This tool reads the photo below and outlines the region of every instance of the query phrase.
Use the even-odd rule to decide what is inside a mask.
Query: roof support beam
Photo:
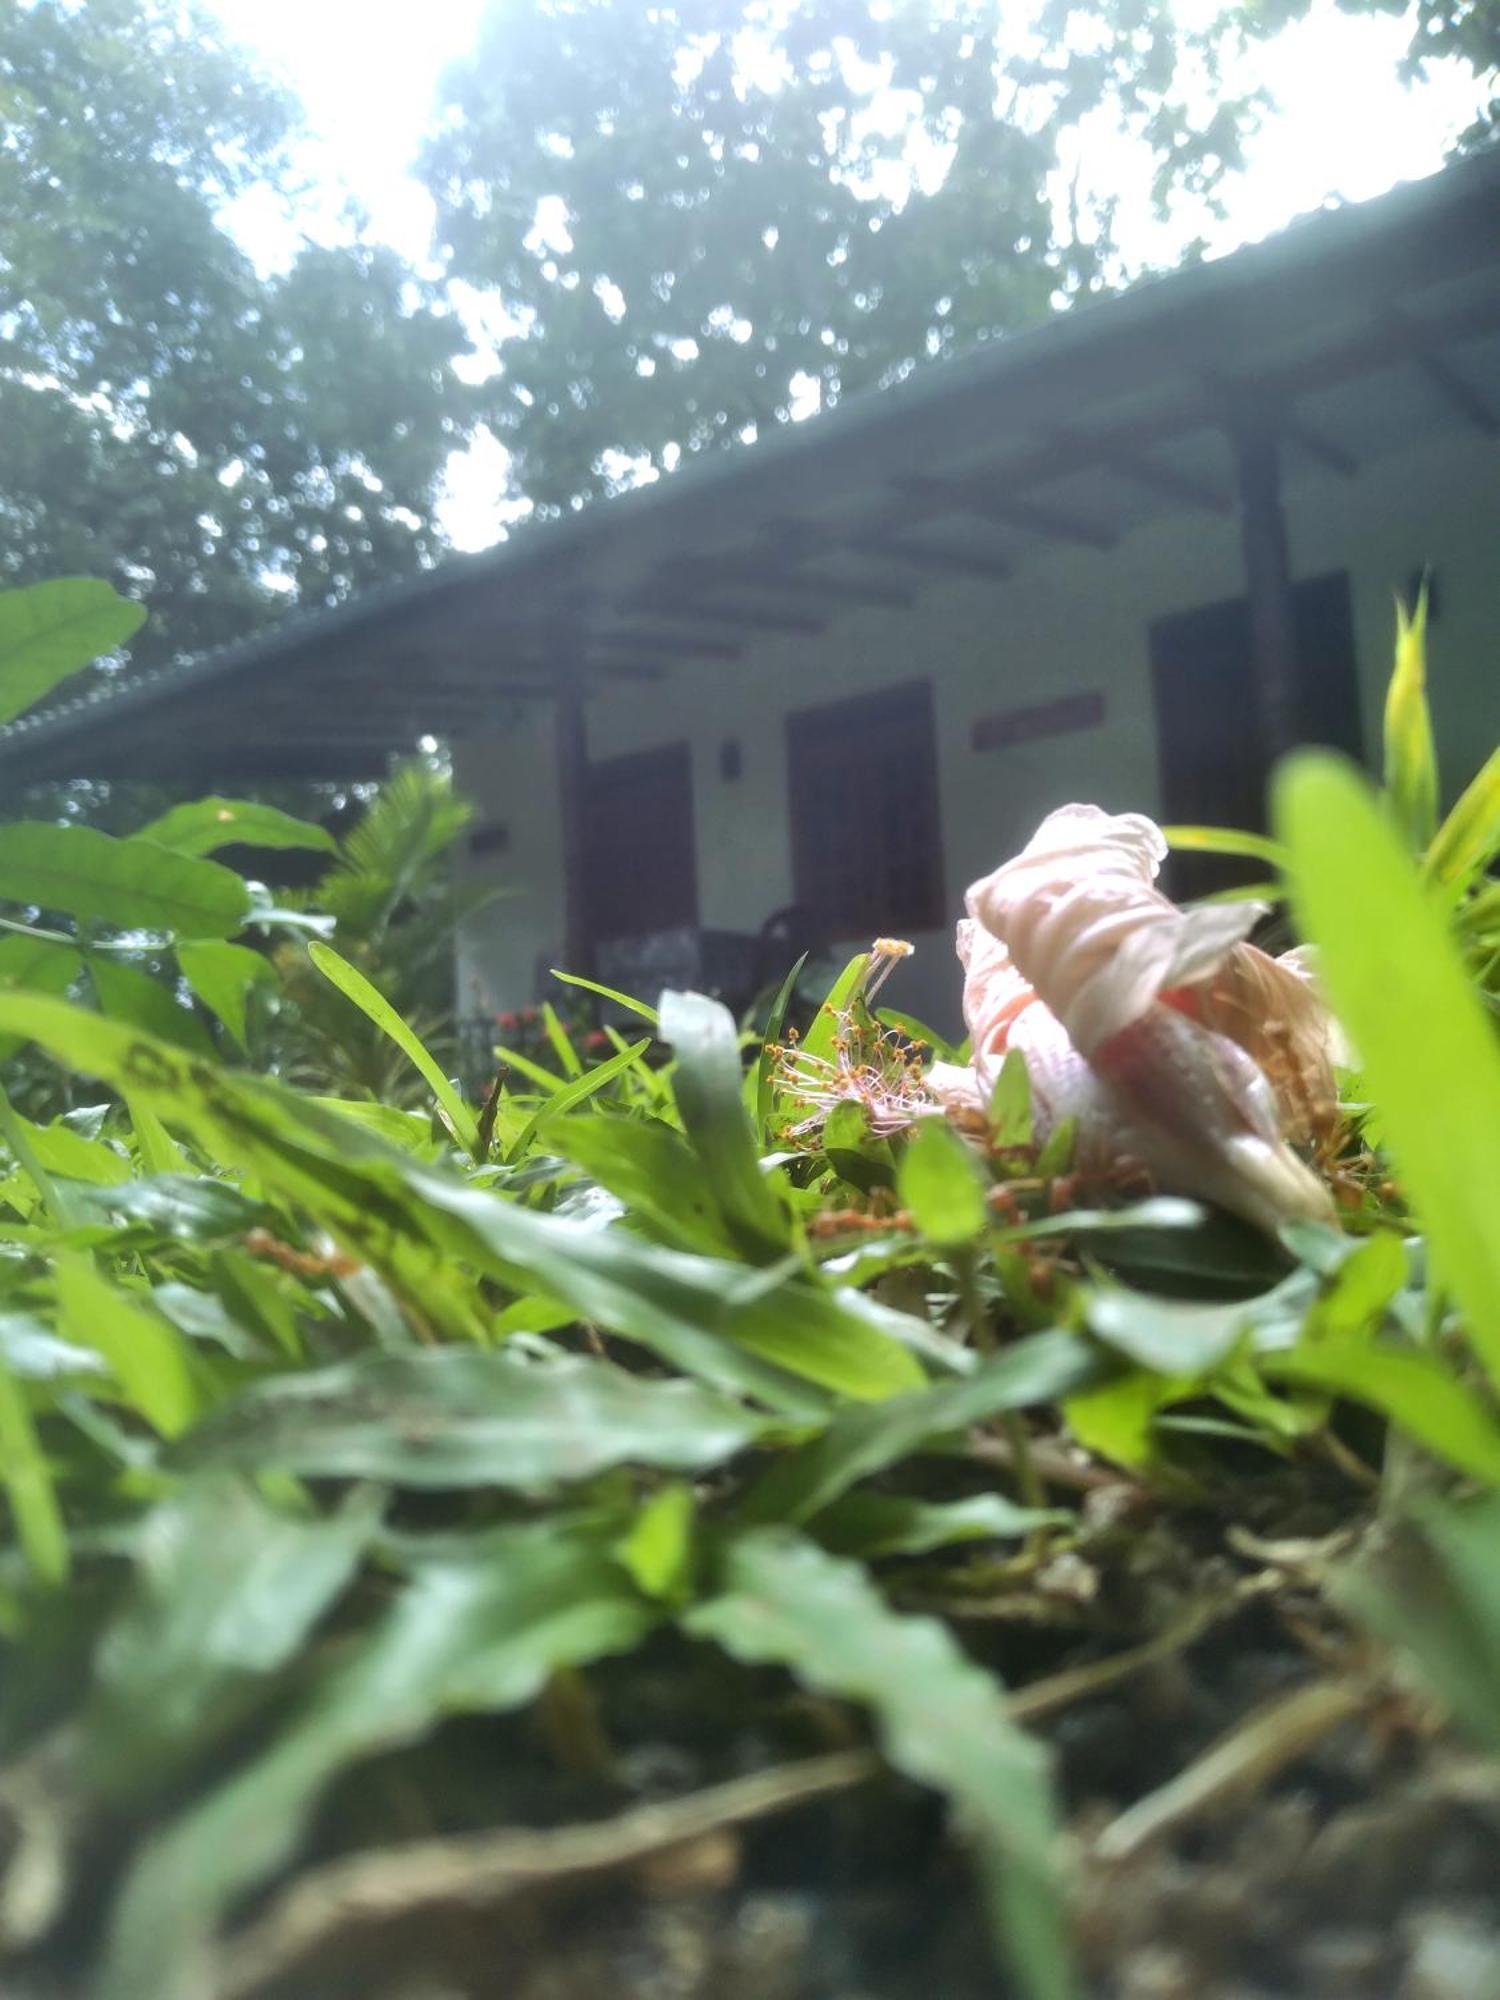
[[[1399,308],[1391,305],[1384,316],[1393,335],[1414,363],[1457,415],[1487,438],[1500,437],[1500,417],[1487,401]]]
[[[1163,464],[1139,451],[1107,439],[1072,438],[1070,442],[1093,450],[1098,459],[1117,476],[1183,504],[1226,517],[1233,512],[1233,500],[1216,486]]]
[[[701,585],[686,591],[660,582],[645,586],[626,601],[631,608],[640,607],[669,618],[815,636],[827,630],[830,621],[825,617],[766,606],[709,604],[702,601],[706,588]],[[743,585],[726,587],[745,589]]]
[[[903,562],[920,569],[968,575],[997,581],[1007,579],[1013,574],[1011,565],[999,557],[960,548],[954,545],[915,541],[891,534],[853,535],[849,545],[853,551],[887,561]]]
[[[563,867],[563,967],[586,978],[593,971],[593,947],[590,933],[587,887],[587,813],[588,753],[585,703],[582,676],[572,662],[564,660],[557,675],[554,716],[554,742],[561,855]]]
[[[1236,405],[1228,425],[1239,490],[1241,537],[1250,609],[1252,670],[1259,712],[1261,742],[1266,765],[1294,746],[1296,738],[1296,639],[1288,544],[1280,481],[1280,440],[1276,425],[1247,400]]]
[[[1352,455],[1292,409],[1288,408],[1278,419],[1284,436],[1298,447],[1302,453],[1327,469],[1346,479],[1356,479],[1359,474],[1359,464]]]
[[[1359,469],[1355,458],[1299,412],[1293,398],[1253,384],[1237,383],[1210,371],[1204,371],[1200,378],[1210,405],[1219,412],[1232,412],[1237,398],[1248,396],[1254,398],[1258,409],[1278,426],[1284,439],[1295,445],[1303,455],[1344,478],[1357,478]]]
[[[706,658],[732,660],[742,656],[743,644],[733,640],[671,632],[646,631],[627,626],[603,631],[544,621],[511,624],[485,634],[484,645],[512,650],[524,668],[546,661],[551,654],[565,647],[608,654],[623,651],[642,656],[659,655],[665,658]],[[618,671],[616,663],[611,657],[596,663],[600,672]]]
[[[713,558],[688,566],[687,572],[696,590],[737,589],[769,590],[833,601],[845,601],[889,608],[908,608],[914,601],[914,592],[903,587],[856,578],[837,578],[807,572],[779,563],[774,554],[760,560],[750,558],[721,562]]]
[[[608,652],[622,650],[644,656],[654,654],[675,658],[704,658],[728,661],[741,658],[744,650],[742,642],[670,632],[646,632],[627,628],[606,632],[588,631],[584,641],[587,651],[598,649]],[[613,660],[608,663],[609,671],[620,671]]]
[[[1115,548],[1119,538],[1114,529],[1049,505],[1014,494],[1003,477],[990,476],[948,480],[920,475],[898,482],[903,490],[916,496],[944,502],[949,507],[990,520],[1028,534],[1099,550]]]

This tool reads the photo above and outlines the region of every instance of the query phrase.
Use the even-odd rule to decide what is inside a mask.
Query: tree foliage
[[[448,75],[425,165],[451,276],[497,297],[516,331],[490,384],[486,419],[515,455],[518,486],[541,509],[566,507],[677,464],[682,455],[746,440],[777,422],[973,348],[1128,276],[1113,250],[1116,192],[1079,186],[1078,164],[1089,157],[1135,158],[1164,209],[1184,195],[1213,198],[1266,103],[1254,82],[1256,45],[1308,11],[1305,0],[1223,7],[1192,28],[1166,0],[1044,0],[1030,17],[977,0],[680,0],[644,9],[610,0],[507,0],[488,9],[474,52]],[[1500,63],[1499,9],[1428,0],[1417,12],[1412,62],[1453,54],[1492,77]],[[1349,0],[1349,12],[1376,12],[1384,0]]]
[[[18,584],[77,570],[105,576],[152,607],[152,622],[134,657],[149,661],[196,651],[240,635],[291,603],[316,604],[429,563],[439,546],[432,509],[448,455],[466,430],[466,392],[450,366],[465,342],[456,321],[389,249],[306,245],[289,269],[264,276],[223,227],[225,205],[250,192],[287,194],[296,113],[205,15],[159,0],[42,0],[5,7],[0,60],[0,344],[0,578]]]
[[[1005,36],[996,9],[977,0],[850,7],[839,0],[782,8],[693,0],[643,10],[604,0],[530,0],[491,9],[473,56],[450,73],[426,167],[453,276],[497,292],[523,334],[506,346],[488,417],[518,457],[521,486],[538,505],[558,506],[611,488],[633,460],[669,470],[680,454],[738,440],[816,402],[824,406],[1026,323],[1104,283],[1108,218],[1074,213],[1058,176],[1064,134],[1105,102],[1184,174],[1233,146],[1234,119],[1194,133],[1173,103],[1174,80],[1195,44],[1148,0],[1091,19],[1092,34],[1072,35],[1077,8],[1058,0],[1023,49]]]

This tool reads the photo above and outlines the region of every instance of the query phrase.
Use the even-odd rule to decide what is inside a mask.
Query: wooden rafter
[[[850,536],[850,549],[886,561],[902,562],[919,569],[968,575],[997,581],[1008,579],[1013,573],[1012,566],[1000,557],[947,544],[918,541],[893,532]]]
[[[1114,528],[1014,492],[1002,476],[987,474],[963,479],[939,479],[923,475],[901,481],[902,488],[918,497],[942,502],[947,507],[970,513],[1036,536],[1100,550],[1116,547],[1119,536]]]
[[[1231,515],[1234,503],[1231,496],[1213,483],[1164,464],[1144,451],[1127,447],[1107,439],[1089,439],[1094,444],[1098,460],[1119,477],[1178,502],[1223,516]]]
[[[825,617],[763,605],[707,603],[702,591],[651,583],[631,595],[626,605],[649,610],[660,616],[697,622],[809,635],[827,631],[830,621]],[[734,586],[743,591],[745,585]]]
[[[909,608],[914,601],[914,592],[901,586],[871,580],[814,573],[778,561],[774,555],[764,558],[746,557],[723,561],[714,557],[688,569],[692,589],[706,591],[754,589],[777,591],[834,602],[844,601],[886,608]]]
[[[656,654],[666,658],[702,658],[728,661],[741,658],[745,649],[740,641],[674,632],[641,631],[630,627],[602,632],[590,630],[583,641],[587,650],[624,651],[644,657]],[[620,671],[617,662],[607,662],[610,671]]]
[[[1279,418],[1283,435],[1307,457],[1343,478],[1353,479],[1359,476],[1359,463],[1351,453],[1328,437],[1325,432],[1291,408]]]
[[[1391,306],[1386,310],[1385,318],[1393,336],[1413,362],[1456,414],[1487,438],[1500,437],[1500,415],[1417,325],[1397,307]]]

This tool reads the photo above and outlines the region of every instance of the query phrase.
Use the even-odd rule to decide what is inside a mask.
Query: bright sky
[[[1269,86],[1280,109],[1252,143],[1248,171],[1231,191],[1223,223],[1190,216],[1169,227],[1152,218],[1143,171],[1107,129],[1088,134],[1079,160],[1084,184],[1123,194],[1117,224],[1128,263],[1169,262],[1182,241],[1201,231],[1215,252],[1264,235],[1334,195],[1358,201],[1437,168],[1452,137],[1473,119],[1481,97],[1471,77],[1452,70],[1409,92],[1397,82],[1397,62],[1410,34],[1407,22],[1383,16],[1350,19],[1320,0],[1311,15],[1258,55],[1256,80]],[[294,250],[297,226],[319,235],[339,232],[342,206],[350,195],[367,211],[369,230],[418,264],[428,256],[432,206],[411,170],[443,67],[470,48],[486,0],[208,0],[235,39],[254,50],[301,98],[313,137],[303,161],[310,192],[295,225],[266,205],[243,206],[233,225],[256,257],[279,263]],[[514,509],[506,503],[506,454],[491,438],[453,462],[442,523],[459,547],[481,547],[493,541]],[[1212,0],[1178,0],[1182,16],[1198,12]]]

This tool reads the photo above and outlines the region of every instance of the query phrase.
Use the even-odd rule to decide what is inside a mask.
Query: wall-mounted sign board
[[[971,748],[981,752],[1000,750],[1046,738],[1101,727],[1105,716],[1105,699],[1102,691],[1094,690],[1059,698],[1049,703],[993,712],[976,718],[971,731]]]

